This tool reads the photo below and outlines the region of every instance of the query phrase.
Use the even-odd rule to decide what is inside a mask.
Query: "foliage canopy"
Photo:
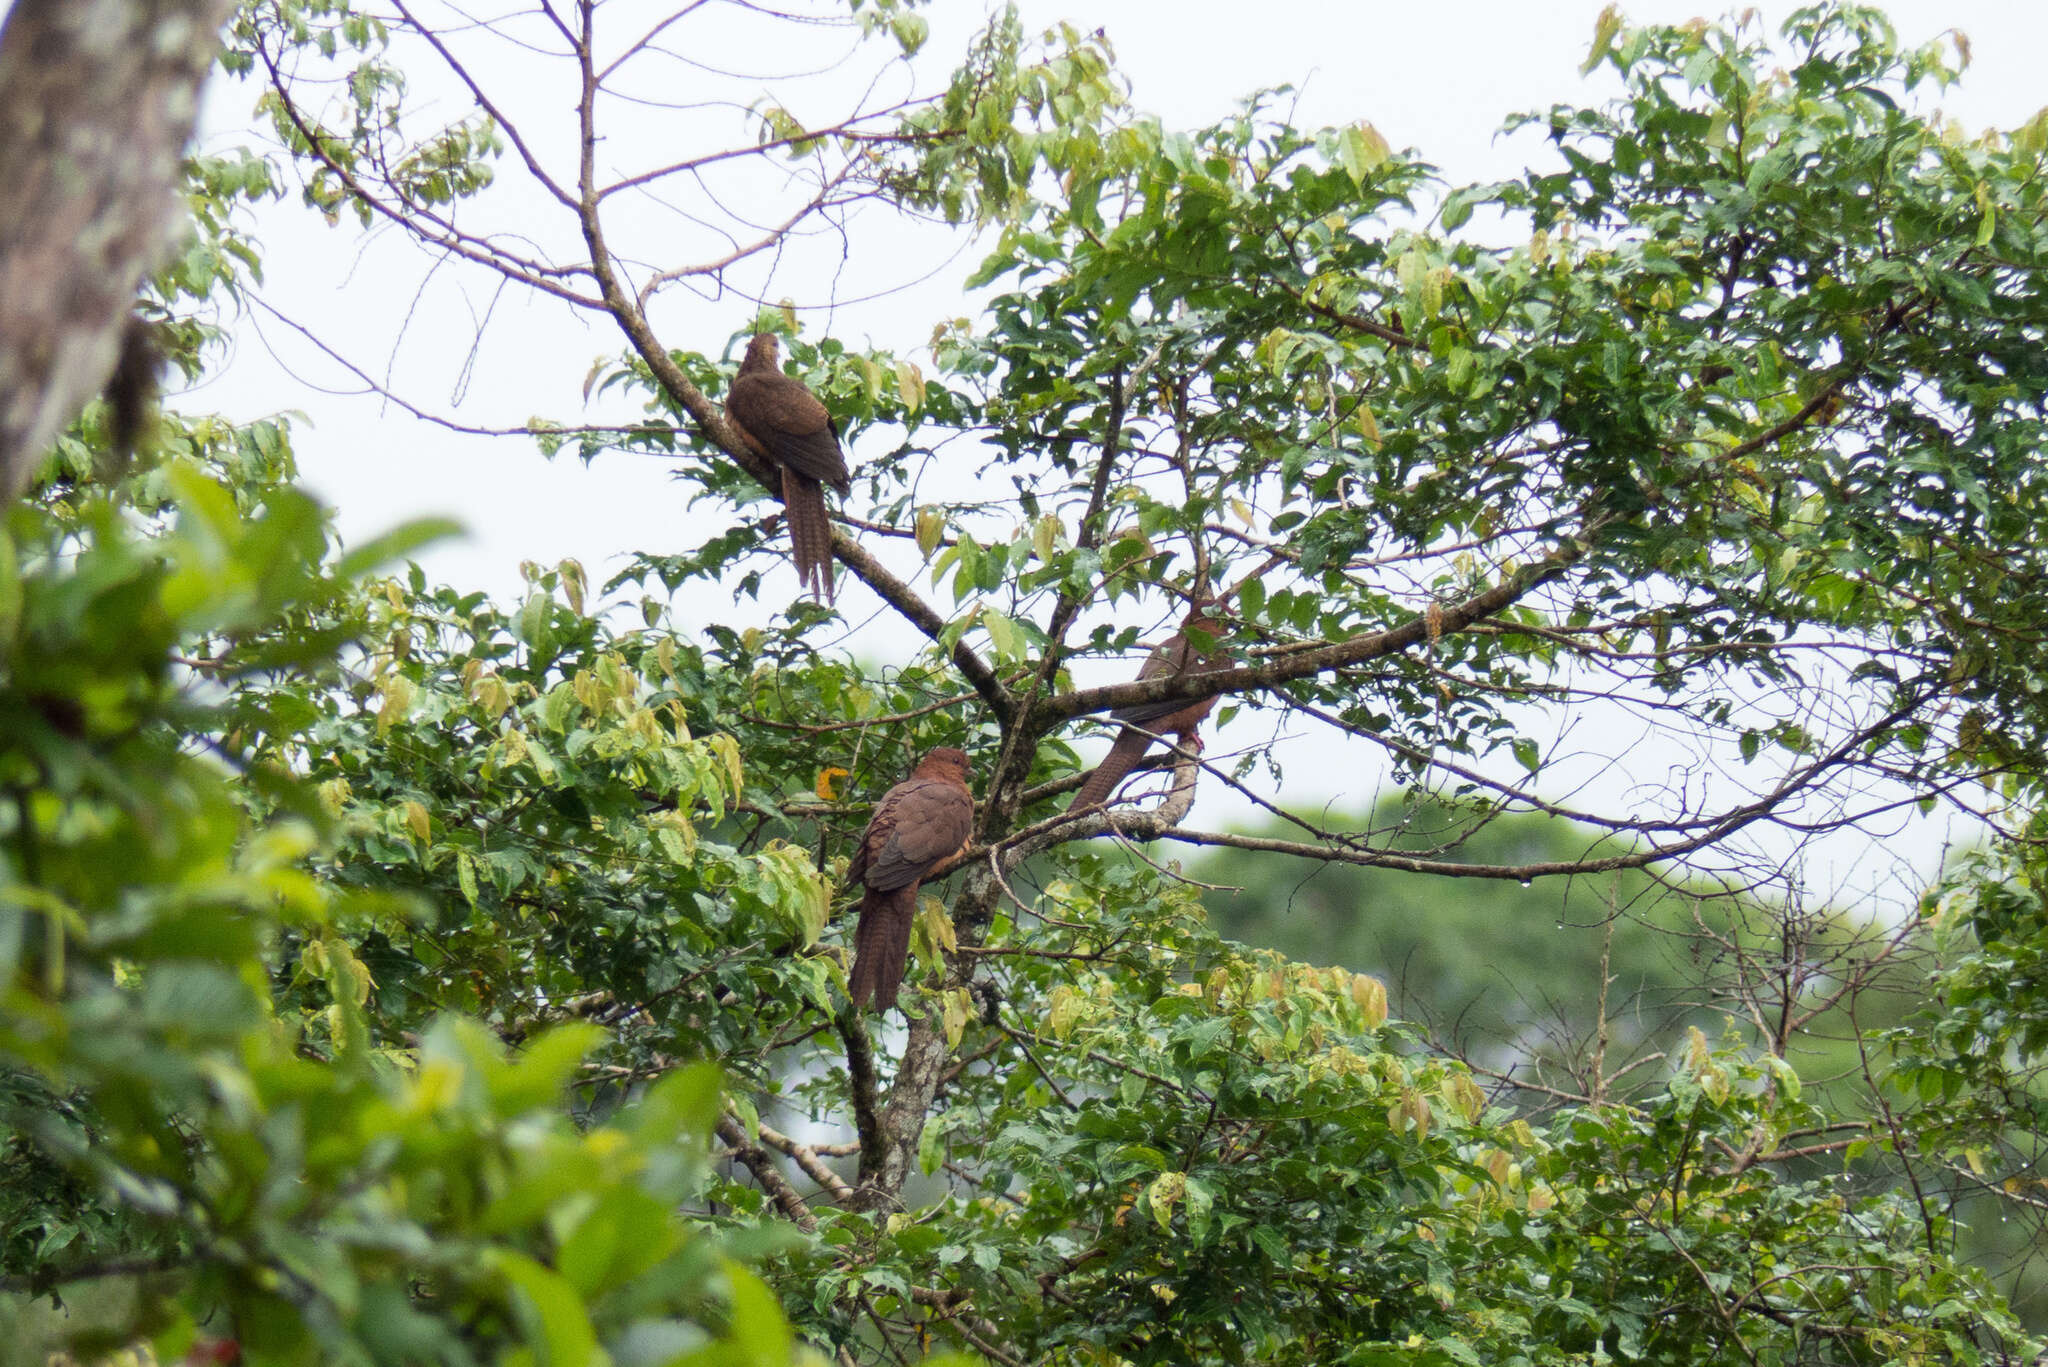
[[[428,252],[616,327],[591,389],[644,403],[643,422],[530,425],[550,449],[661,453],[723,525],[593,586],[576,563],[534,568],[510,606],[390,566],[443,527],[421,524],[344,552],[295,478],[289,424],[165,414],[133,467],[110,470],[100,405],[66,435],[0,538],[0,1099],[9,1117],[0,1286],[33,1292],[136,1277],[138,1313],[108,1332],[170,1358],[231,1341],[250,1363],[886,1362],[954,1348],[1000,1363],[2010,1361],[2038,1351],[1982,1269],[1955,1254],[1955,1201],[1980,1189],[2037,1209],[2035,1067],[2048,1032],[2038,819],[2048,721],[2042,700],[2045,116],[2009,133],[1965,134],[1915,103],[1960,70],[1954,43],[1905,48],[1876,11],[1826,3],[1767,36],[1748,23],[1636,29],[1603,17],[1591,54],[1623,79],[1617,103],[1542,111],[1543,164],[1505,183],[1453,187],[1368,125],[1296,130],[1269,93],[1210,129],[1172,130],[1128,108],[1104,38],[996,17],[936,93],[807,123],[771,99],[736,146],[693,115],[644,167],[595,155],[643,76],[684,62],[698,7],[637,29],[584,0],[466,21],[400,4],[389,20],[341,0],[249,0],[230,27],[221,65],[256,85],[279,150],[188,162],[194,235],[141,302],[192,374],[261,267],[235,209],[290,184],[339,227],[394,227]],[[1517,1072],[1390,1018],[1383,982],[1220,939],[1173,848],[1221,847],[1265,878],[1283,856],[1512,885],[1552,877],[1611,894],[1615,938],[1646,932],[1652,878],[1712,911],[1680,927],[1713,947],[1695,1015],[1611,1065],[1604,958],[1585,1053],[1554,1071]],[[792,307],[713,337],[670,297],[696,281],[725,286],[867,205],[980,231],[977,312],[934,329],[931,366],[802,334]],[[861,458],[834,545],[850,583],[924,643],[886,668],[827,647],[836,617],[811,603],[765,612],[784,535],[717,399],[752,328],[774,328]],[[922,907],[904,1024],[846,1010],[835,878],[875,796],[939,743],[974,755],[980,820],[958,872]],[[1280,757],[1174,745],[1138,804],[1068,815],[1084,721],[1125,703],[1202,695],[1386,761],[1408,791],[1397,818],[1357,828],[1284,810]],[[1939,802],[1976,812],[1995,839],[1904,924],[1809,909],[1764,849]],[[1198,595],[1220,600],[1229,671],[1080,687],[1089,657],[1129,656]],[[1695,757],[1679,780],[1622,788],[1567,742],[1586,712]],[[852,0],[853,64],[907,61],[928,35],[914,4]],[[1575,847],[1481,853],[1490,822],[1533,811],[1591,830]],[[1280,835],[1190,826],[1197,794],[1231,787],[1275,810]],[[466,91],[474,111],[424,130],[406,92],[409,67]],[[1840,1075],[1801,1077],[1822,1030],[1853,1036]],[[492,64],[515,48],[546,75],[501,83]]]

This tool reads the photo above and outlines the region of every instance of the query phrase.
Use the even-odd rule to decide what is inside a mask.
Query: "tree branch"
[[[761,457],[754,454],[715,403],[694,384],[655,335],[646,318],[620,279],[605,240],[595,179],[595,100],[597,88],[589,45],[589,20],[586,13],[583,37],[576,50],[584,81],[578,108],[581,148],[579,218],[601,294],[599,306],[608,311],[656,380],[714,444],[772,493],[780,488],[780,478]],[[947,624],[944,618],[840,528],[832,527],[833,554],[929,639],[942,643]],[[955,640],[949,650],[953,664],[999,718],[1009,718],[1015,707],[1009,691],[990,665],[963,641]]]
[[[1195,699],[1271,688],[1298,679],[1396,654],[1435,636],[1455,632],[1503,610],[1543,584],[1560,576],[1584,555],[1588,544],[1583,538],[1514,573],[1499,584],[1436,613],[1418,614],[1395,628],[1276,656],[1233,669],[1182,673],[1054,695],[1035,706],[1033,715],[1055,720],[1141,703]]]
[[[836,1201],[843,1205],[853,1200],[853,1190],[836,1171],[826,1164],[816,1148],[798,1142],[763,1122],[757,1122],[757,1129],[761,1142],[787,1156]]]
[[[733,1156],[748,1168],[759,1184],[788,1219],[808,1233],[816,1230],[816,1219],[805,1202],[776,1166],[772,1155],[759,1144],[748,1139],[744,1127],[733,1116],[725,1114],[718,1121],[714,1130],[731,1150]]]

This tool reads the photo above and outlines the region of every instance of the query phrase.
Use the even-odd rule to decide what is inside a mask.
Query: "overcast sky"
[[[1542,141],[1495,136],[1506,115],[1563,101],[1595,103],[1619,90],[1609,70],[1578,74],[1601,6],[1593,0],[1418,5],[1336,0],[1023,0],[1029,27],[1061,21],[1107,30],[1136,105],[1177,126],[1213,122],[1253,89],[1288,84],[1300,90],[1296,124],[1306,127],[1370,119],[1395,147],[1414,147],[1453,183],[1514,175]],[[525,439],[466,438],[419,422],[360,392],[361,385],[278,320],[255,311],[239,321],[229,366],[188,402],[243,417],[289,408],[308,415],[297,439],[308,480],[337,508],[344,533],[357,540],[406,515],[454,513],[470,535],[427,556],[432,577],[513,600],[520,594],[519,562],[579,558],[600,582],[630,549],[665,549],[691,533],[684,492],[657,461],[612,455],[588,470],[573,460],[543,461]],[[255,228],[267,256],[266,299],[414,402],[465,422],[517,424],[538,413],[569,422],[596,417],[580,392],[590,362],[622,350],[617,333],[554,303],[494,291],[429,265],[394,232],[333,231],[290,201],[260,211]],[[970,312],[958,285],[979,255],[956,240],[881,223],[881,232],[850,239],[859,256],[818,273],[792,261],[761,286],[771,299],[789,293],[807,306],[806,329],[915,354],[938,320]],[[1888,7],[1903,39],[1917,42],[1959,26],[1971,39],[1975,65],[1941,105],[1971,127],[2014,127],[2048,102],[2048,3],[1912,2]],[[752,315],[745,300],[685,298],[655,320],[670,344],[715,350]],[[1360,806],[1378,790],[1380,775],[1328,759],[1295,765],[1289,792]],[[922,67],[928,89],[986,15],[983,3],[937,0]],[[207,140],[215,148],[247,142],[253,87],[221,84],[210,94]],[[539,75],[509,65],[486,73],[560,118],[568,111],[538,88]],[[1683,20],[1701,12],[1692,5],[1626,5],[1631,20]],[[863,655],[909,653],[916,641],[884,632],[859,639]],[[857,584],[841,603],[856,624],[876,605]],[[1925,872],[1940,836],[1922,830],[1908,840]],[[1205,798],[1206,820],[1219,824],[1245,809]],[[1760,7],[1774,27],[1792,6]],[[446,113],[462,112],[451,89]],[[765,78],[760,93],[785,93]]]
[[[1024,15],[1034,28],[1061,20],[1107,31],[1137,104],[1180,126],[1214,121],[1253,88],[1295,85],[1302,127],[1370,119],[1396,147],[1414,147],[1453,183],[1511,175],[1541,151],[1533,139],[1495,136],[1506,115],[1563,100],[1594,102],[1618,88],[1608,69],[1578,75],[1600,6],[1592,0],[1421,5],[1319,0],[1025,0]],[[625,548],[664,545],[677,503],[665,472],[616,457],[587,472],[573,462],[545,463],[522,441],[469,440],[405,421],[378,403],[321,393],[360,387],[270,319],[254,318],[236,343],[233,362],[203,400],[239,413],[295,408],[312,419],[299,438],[309,477],[339,508],[345,529],[359,537],[408,512],[456,512],[471,528],[466,542],[432,553],[431,568],[453,582],[512,592],[519,562],[576,556],[598,572]],[[268,296],[423,407],[475,423],[545,414],[573,422],[585,409],[580,390],[589,360],[619,351],[617,336],[533,299],[464,293],[459,306],[441,309],[419,261],[394,241],[363,246],[351,227],[336,233],[292,202],[263,210],[256,227],[268,258]],[[1917,1],[1889,7],[1903,38],[1929,38],[1957,26],[1972,38],[1974,67],[1942,104],[1971,126],[2014,126],[2048,103],[2048,5],[2031,0]],[[928,339],[934,321],[962,311],[957,282],[974,266],[975,248],[933,241],[901,253],[896,230],[863,242],[862,283],[898,284],[931,273],[922,285],[806,323],[858,341],[911,351]],[[923,66],[935,73],[982,21],[987,7],[972,0],[937,0]],[[219,84],[209,105],[212,144],[245,143],[253,87]],[[733,300],[671,344],[713,346],[747,317],[747,304]],[[1631,19],[1684,19],[1700,11],[1688,4],[1628,5]],[[806,281],[783,274],[772,286],[810,302]],[[1774,24],[1792,7],[1762,6]]]

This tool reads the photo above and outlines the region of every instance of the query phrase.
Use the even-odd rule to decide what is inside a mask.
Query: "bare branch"
[[[787,1219],[806,1232],[816,1231],[816,1219],[805,1202],[776,1166],[772,1155],[759,1144],[748,1139],[744,1127],[731,1114],[723,1114],[715,1125],[715,1132],[730,1148],[732,1156],[744,1164]]]
[[[1434,614],[1418,614],[1397,627],[1348,640],[1316,646],[1233,669],[1161,675],[1152,679],[1081,690],[1048,698],[1033,709],[1035,716],[1057,720],[1134,704],[1218,696],[1268,688],[1327,671],[1355,665],[1404,651],[1436,634],[1449,634],[1499,612],[1543,584],[1560,576],[1584,554],[1585,542],[1575,542],[1512,574],[1496,585]]]
[[[819,1149],[798,1142],[763,1122],[757,1122],[756,1126],[761,1142],[791,1158],[802,1170],[837,1202],[845,1204],[853,1200],[853,1189],[825,1162]]]
[[[421,24],[413,15],[403,0],[391,0],[409,28],[430,45],[449,69],[470,92],[477,104],[509,138],[529,172],[542,187],[562,205],[573,208],[576,202],[573,196],[546,171],[514,123],[483,89],[464,64],[455,57],[432,26]]]

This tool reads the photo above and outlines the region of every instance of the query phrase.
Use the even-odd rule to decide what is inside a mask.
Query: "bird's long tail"
[[[1105,802],[1117,786],[1144,755],[1152,743],[1152,737],[1134,728],[1125,727],[1119,734],[1107,756],[1087,778],[1073,800],[1070,810],[1077,811]]]
[[[821,602],[834,602],[833,558],[831,551],[831,530],[821,483],[785,465],[782,469],[782,492],[792,544],[792,558],[802,586]]]
[[[849,981],[850,998],[857,1009],[866,1005],[871,995],[878,1010],[886,1011],[896,1004],[899,987],[906,969],[918,886],[914,884],[890,891],[864,890],[855,935],[855,959]]]

